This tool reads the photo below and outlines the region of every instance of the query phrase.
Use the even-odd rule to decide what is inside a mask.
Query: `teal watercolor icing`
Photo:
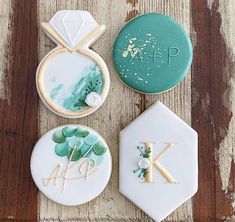
[[[96,64],[89,67],[84,70],[84,73],[79,81],[72,87],[71,91],[66,97],[62,97],[62,99],[59,95],[64,89],[62,84],[61,84],[57,86],[51,91],[50,95],[51,99],[52,99],[58,103],[65,109],[71,111],[78,111],[87,108],[88,106],[85,102],[86,96],[91,92],[95,92],[99,94],[101,94],[101,93],[103,86],[103,77],[100,68]],[[60,101],[57,100],[60,98]]]
[[[61,84],[59,85],[52,90],[50,94],[50,96],[52,99],[56,99],[55,98],[59,91],[63,88],[63,84]]]
[[[80,159],[81,158],[87,158],[91,159],[95,161],[95,165],[97,166],[101,164],[105,154],[107,150],[107,148],[103,143],[98,136],[86,130],[79,128],[74,128],[67,126],[62,129],[58,130],[53,134],[52,139],[56,144],[55,147],[55,154],[61,157],[66,157],[72,161],[76,161]]]

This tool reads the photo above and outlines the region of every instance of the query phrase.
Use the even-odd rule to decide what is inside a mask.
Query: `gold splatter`
[[[122,56],[125,57],[129,56],[128,55],[128,51],[123,51],[123,52]]]

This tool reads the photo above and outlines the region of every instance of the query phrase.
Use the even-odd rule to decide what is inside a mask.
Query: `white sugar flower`
[[[101,104],[102,99],[100,95],[99,94],[95,92],[93,92],[89,93],[86,97],[85,102],[88,106],[95,107]]]
[[[145,158],[143,158],[138,162],[138,166],[142,169],[148,169],[146,168],[150,167],[150,163],[149,159]]]

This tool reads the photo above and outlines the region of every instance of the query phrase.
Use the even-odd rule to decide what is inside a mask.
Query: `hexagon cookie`
[[[198,155],[197,132],[188,125],[164,105],[160,102],[157,102],[120,132],[120,185],[119,183],[120,192],[134,203],[157,222],[161,221],[187,200],[196,193],[198,185]]]

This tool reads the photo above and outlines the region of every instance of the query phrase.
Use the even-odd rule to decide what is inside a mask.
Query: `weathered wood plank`
[[[234,119],[233,115],[234,109],[234,46],[234,24],[232,16],[235,8],[234,1],[223,1],[215,0],[201,1],[197,0],[192,2],[192,12],[193,28],[196,34],[196,41],[194,63],[192,71],[192,123],[194,127],[199,133],[199,191],[194,201],[194,215],[195,221],[234,221],[234,164],[231,163],[234,159]]]
[[[1,63],[4,62],[1,67],[1,84],[0,109],[1,116],[0,125],[1,154],[0,167],[0,221],[37,221],[37,190],[31,178],[29,163],[32,148],[38,136],[38,118],[37,96],[35,82],[35,74],[37,63],[37,2],[34,0],[23,0],[19,1],[16,0],[12,1],[1,1],[1,38],[0,42],[6,47],[1,49]]]

